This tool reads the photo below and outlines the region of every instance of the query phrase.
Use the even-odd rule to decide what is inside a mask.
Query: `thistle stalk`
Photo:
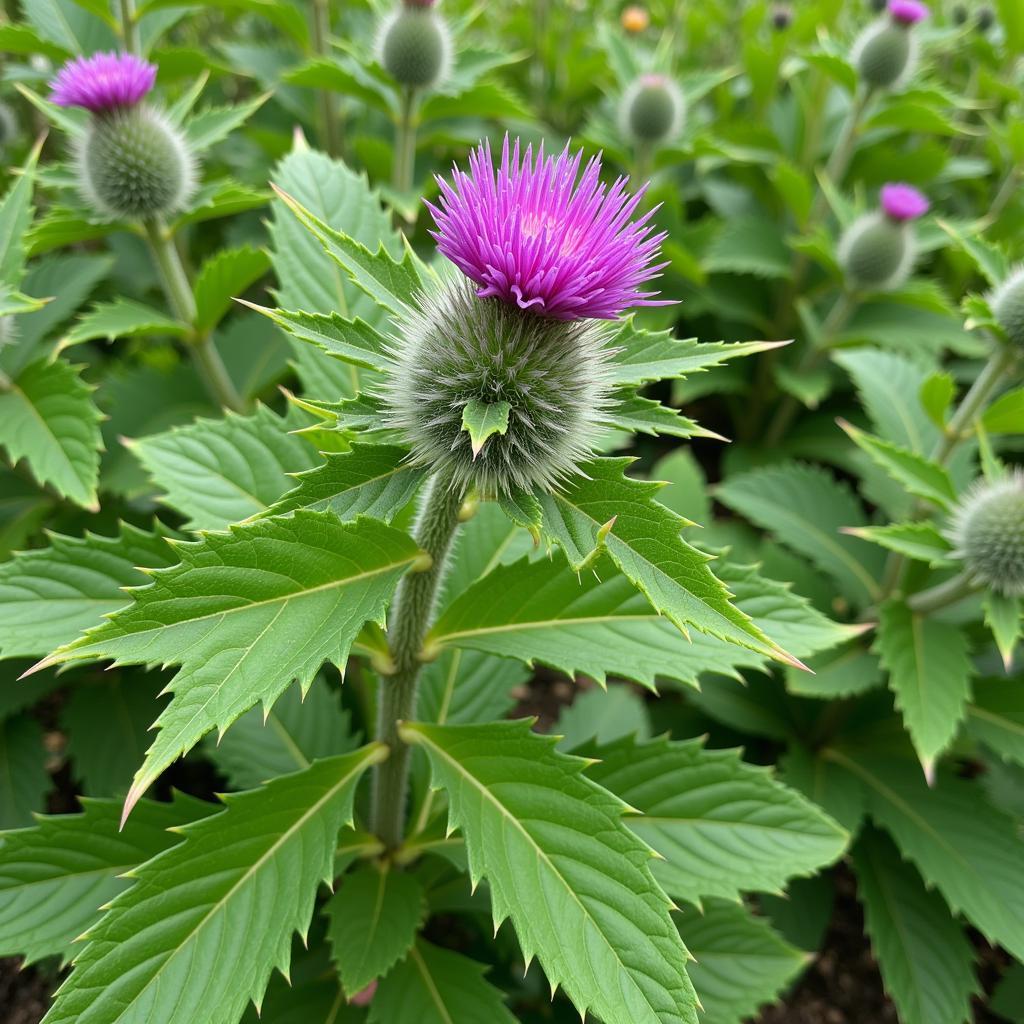
[[[417,104],[417,92],[413,87],[403,86],[401,91],[399,115],[396,125],[393,186],[398,193],[405,194],[412,190],[415,168],[416,130],[415,119]]]
[[[318,90],[318,100],[322,125],[322,138],[325,149],[330,157],[340,156],[342,144],[336,96],[331,90],[324,88]],[[327,40],[330,33],[330,19],[329,0],[313,0],[312,21],[312,38],[314,52],[321,58],[326,57],[328,52]]]
[[[378,696],[377,740],[387,745],[391,752],[390,757],[374,769],[371,817],[371,827],[389,849],[396,849],[403,839],[411,750],[399,739],[398,726],[415,714],[417,685],[423,663],[420,658],[424,638],[429,628],[438,586],[443,577],[445,562],[458,524],[462,498],[461,490],[452,488],[446,480],[434,475],[428,485],[417,523],[415,538],[421,549],[430,556],[431,562],[426,571],[408,573],[399,585],[389,639],[395,671],[381,680]]]

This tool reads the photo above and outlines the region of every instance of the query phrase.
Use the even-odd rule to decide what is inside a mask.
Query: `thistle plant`
[[[912,73],[917,61],[918,41],[912,28],[928,16],[928,7],[917,0],[889,0],[886,14],[863,31],[854,44],[853,61],[863,84],[868,90],[890,89],[905,81]]]

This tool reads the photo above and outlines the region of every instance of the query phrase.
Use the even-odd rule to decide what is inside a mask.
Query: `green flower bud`
[[[663,75],[649,74],[636,79],[625,92],[620,103],[619,118],[621,132],[634,144],[648,145],[663,142],[677,135],[681,127],[685,110],[685,102],[679,89],[672,81]]]
[[[386,18],[382,24],[378,40],[378,60],[399,84],[410,88],[421,89],[434,87],[447,77],[451,56],[451,37],[446,22],[440,14],[428,7],[402,6]]]
[[[113,110],[93,117],[78,148],[77,163],[81,190],[90,203],[99,211],[110,216],[129,218],[147,218],[170,214],[183,208],[194,190],[196,174],[195,159],[183,135],[159,112],[145,105]]]
[[[955,3],[952,8],[951,15],[952,20],[955,25],[960,26],[966,24],[968,17],[968,9],[964,3]]]
[[[950,536],[955,546],[955,554],[963,560],[966,571],[978,582],[1005,596],[1012,597],[1024,596],[1024,473],[1017,469],[1009,476],[995,482],[981,481],[965,496],[955,515]]]
[[[996,21],[995,14],[992,8],[986,5],[979,8],[976,15],[976,26],[978,31],[983,34],[987,33],[994,26]]]
[[[854,43],[853,62],[863,83],[872,88],[890,88],[909,75],[916,61],[917,46],[915,37],[909,27],[893,20],[883,19],[867,27]]]
[[[906,223],[898,222],[878,211],[861,217],[850,226],[841,238],[838,253],[839,261],[849,285],[854,288],[876,290],[890,290],[898,287],[907,279],[916,255],[912,230]]]
[[[574,472],[578,463],[592,451],[600,434],[600,417],[609,400],[607,332],[600,322],[586,319],[562,320],[528,313],[497,298],[480,299],[469,281],[449,279],[420,300],[421,310],[412,311],[394,326],[393,371],[385,375],[380,390],[388,422],[411,448],[413,461],[489,497],[539,485],[549,489]],[[486,405],[502,425],[474,444],[463,418]]]
[[[1009,342],[1024,351],[1024,267],[1020,267],[990,295],[990,304],[994,317],[1004,332]]]

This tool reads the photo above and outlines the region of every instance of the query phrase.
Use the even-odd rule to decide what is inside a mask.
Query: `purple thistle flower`
[[[155,81],[157,67],[131,54],[110,52],[95,54],[89,57],[80,57],[66,63],[51,84],[51,101],[58,106],[79,106],[98,114],[135,105],[151,90]]]
[[[884,212],[891,220],[901,223],[907,222],[917,219],[927,213],[930,207],[928,199],[917,189],[909,185],[901,183],[890,183],[883,186],[881,190],[881,205]]]
[[[496,298],[556,320],[617,319],[627,308],[673,304],[638,289],[668,264],[656,262],[665,233],[652,234],[652,210],[633,220],[647,186],[631,196],[622,176],[609,188],[600,181],[601,157],[593,157],[579,175],[583,151],[570,156],[568,144],[557,159],[545,155],[542,143],[535,160],[530,145],[521,160],[519,139],[511,149],[506,135],[497,172],[488,141],[470,153],[470,174],[453,167],[453,184],[438,177],[441,194],[439,207],[427,202],[438,229],[431,232],[440,252],[478,285],[477,296]]]
[[[888,11],[893,20],[904,26],[911,26],[927,18],[929,14],[929,8],[919,0],[889,0]]]

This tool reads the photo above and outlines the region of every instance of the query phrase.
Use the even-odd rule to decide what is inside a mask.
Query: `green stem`
[[[403,86],[400,101],[400,109],[396,129],[393,185],[397,193],[405,195],[412,191],[414,179],[416,139],[416,130],[415,119],[417,100],[416,89]]]
[[[423,641],[429,627],[438,586],[443,574],[445,559],[459,522],[462,494],[436,475],[429,484],[417,522],[416,541],[431,558],[431,566],[425,571],[408,573],[398,587],[389,641],[395,672],[382,679],[379,688],[376,738],[390,748],[388,760],[375,767],[371,816],[372,828],[390,850],[398,848],[404,834],[410,750],[398,737],[398,725],[415,714],[417,681],[423,664],[420,658]]]
[[[197,310],[191,286],[172,238],[166,226],[159,220],[149,219],[143,222],[146,238],[168,302],[175,316],[192,329],[192,335],[188,342],[188,347],[201,379],[216,402],[223,407],[238,412],[246,412],[246,405],[234,385],[208,333],[195,331]]]
[[[341,151],[341,127],[338,113],[336,96],[330,89],[320,89],[317,94],[320,109],[322,140],[327,153],[332,157],[337,157]],[[330,19],[329,0],[313,0],[312,25],[313,48],[318,57],[325,58],[328,52],[327,40],[330,34]]]
[[[963,572],[940,584],[910,596],[907,601],[907,606],[913,611],[919,613],[932,613],[959,601],[981,588],[968,573]]]
[[[135,0],[120,0],[121,23],[124,49],[129,53],[136,54],[141,53],[141,45],[138,21],[135,5]]]

